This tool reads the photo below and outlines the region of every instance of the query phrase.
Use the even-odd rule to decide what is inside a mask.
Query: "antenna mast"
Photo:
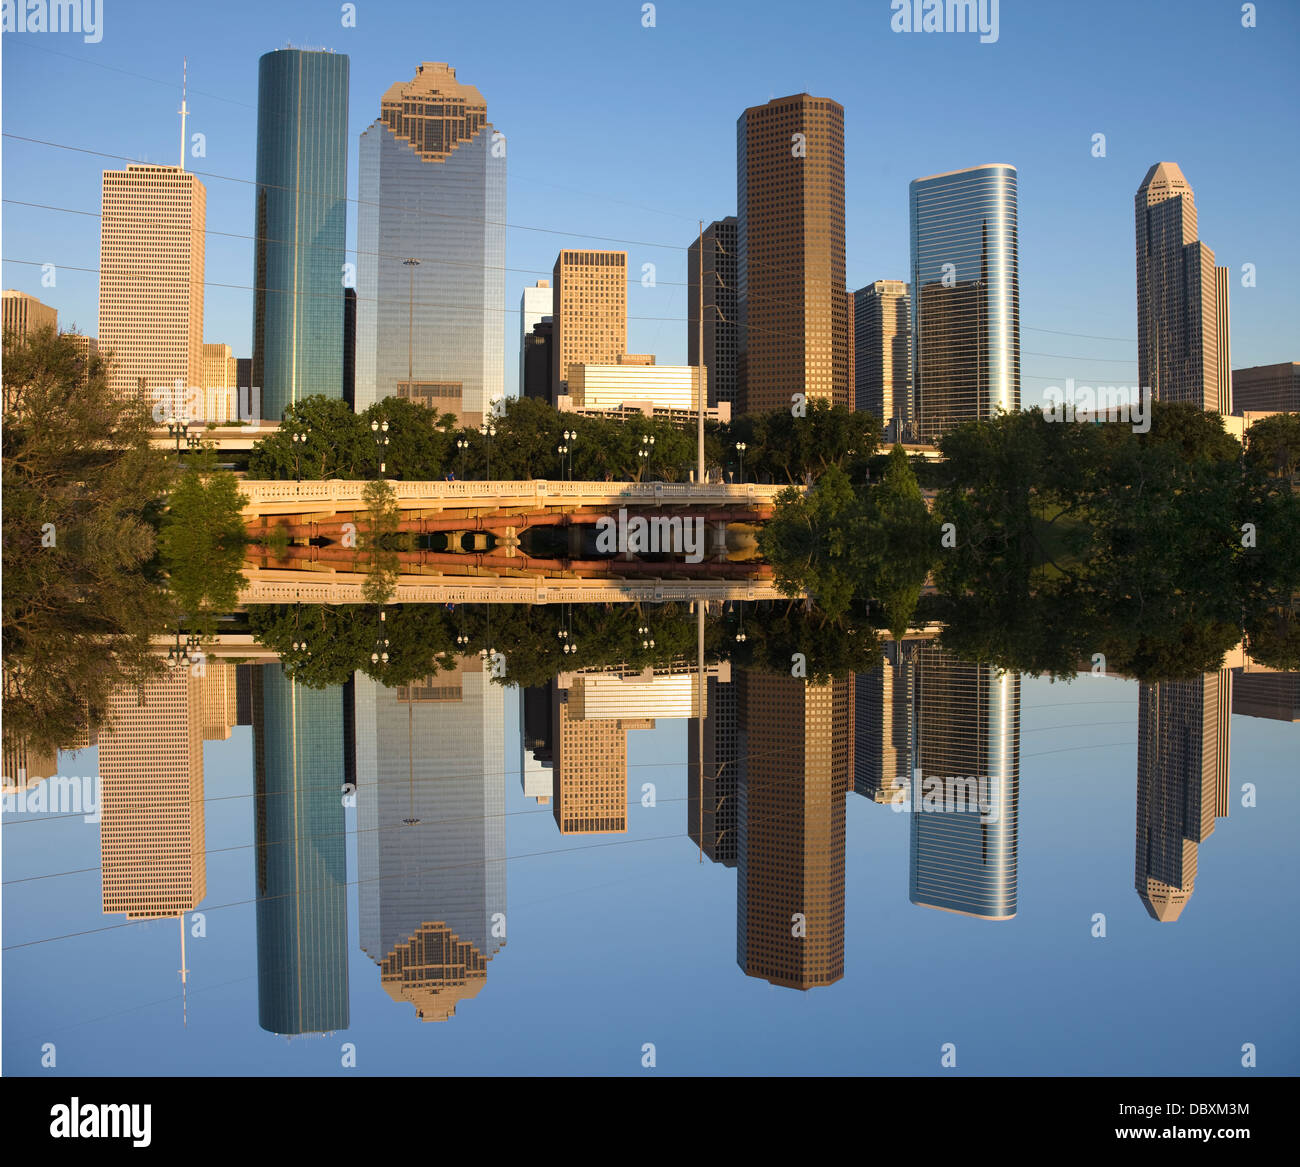
[[[186,126],[188,111],[186,99],[187,81],[187,59],[183,57],[183,70],[182,103],[179,112],[181,120],[180,160],[179,164],[182,172],[185,168],[186,144]]]

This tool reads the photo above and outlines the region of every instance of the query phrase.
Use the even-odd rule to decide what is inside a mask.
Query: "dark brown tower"
[[[741,412],[790,407],[794,393],[852,407],[852,315],[846,283],[843,107],[833,101],[800,93],[745,110],[737,122],[739,347],[737,394]]]

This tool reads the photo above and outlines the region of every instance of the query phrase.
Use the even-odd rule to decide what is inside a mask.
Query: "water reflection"
[[[778,671],[744,651],[744,611],[714,605],[700,621],[698,655],[674,638],[672,651],[652,665],[615,658],[555,673],[548,684],[511,685],[488,649],[449,655],[446,668],[395,684],[358,671],[344,684],[307,685],[292,662],[233,663],[217,654],[112,694],[112,726],[98,731],[102,912],[132,920],[180,918],[202,907],[206,896],[203,742],[229,739],[234,725],[251,725],[258,1025],[284,1036],[335,1033],[350,1025],[349,910],[355,904],[358,940],[387,996],[425,1022],[452,1020],[460,1003],[479,996],[507,946],[507,783],[515,776],[533,807],[550,813],[559,836],[627,836],[630,801],[654,806],[654,784],[629,783],[628,736],[671,721],[682,726],[686,773],[684,831],[697,857],[735,871],[735,958],[740,974],[801,991],[831,985],[845,977],[846,811],[850,791],[872,805],[871,814],[910,813],[907,896],[915,907],[987,921],[1012,921],[1017,913],[1021,746],[1021,676],[942,649],[932,629],[873,644],[863,669],[818,677]],[[1239,649],[1219,669],[1198,678],[1137,685],[1135,889],[1153,920],[1176,922],[1195,891],[1199,848],[1229,811],[1229,715],[1300,721],[1300,674],[1264,670]],[[6,755],[6,793],[24,800],[17,809],[52,810],[58,779],[38,781],[43,760]],[[652,637],[644,607],[607,605],[582,635]],[[348,807],[356,805],[357,870],[347,871]],[[517,709],[517,741],[507,741],[507,703]],[[573,617],[555,609],[559,640]],[[246,639],[216,652],[256,652]]]

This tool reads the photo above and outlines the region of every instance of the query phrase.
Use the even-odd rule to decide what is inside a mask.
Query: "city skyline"
[[[1136,358],[1136,341],[1125,341],[1128,350],[1100,340],[1088,344],[1090,333],[1127,339],[1134,336],[1132,311],[1120,312],[1113,303],[1123,278],[1123,299],[1132,295],[1132,276],[1123,277],[1124,266],[1131,273],[1131,258],[1124,264],[1121,251],[1128,249],[1110,229],[1090,251],[1082,271],[1076,264],[1070,289],[1063,289],[1054,281],[1050,297],[1043,294],[1049,287],[1040,273],[1060,261],[1060,239],[1054,239],[1050,247],[1027,250],[1022,260],[1022,279],[1026,308],[1023,321],[1026,356],[1023,401],[1028,405],[1041,398],[1041,389],[1072,374],[1076,380],[1128,380],[1136,377],[1136,365],[1125,369],[1130,353]],[[1297,315],[1293,306],[1286,311],[1278,298],[1292,295],[1286,288],[1262,282],[1244,291],[1238,285],[1243,261],[1263,267],[1261,247],[1252,260],[1233,239],[1261,217],[1258,205],[1260,198],[1272,199],[1272,184],[1265,182],[1251,193],[1251,216],[1234,214],[1234,202],[1224,181],[1203,159],[1206,149],[1167,131],[1161,139],[1154,138],[1131,154],[1127,136],[1122,140],[1122,151],[1128,161],[1121,160],[1121,143],[1112,130],[1105,156],[1094,156],[1095,144],[1085,137],[1080,143],[1079,178],[1071,179],[1071,189],[1077,188],[1085,166],[1093,167],[1095,176],[1116,192],[1107,199],[1089,198],[1089,204],[1103,208],[1103,217],[1114,226],[1116,215],[1121,214],[1118,190],[1126,186],[1130,194],[1153,157],[1175,158],[1196,183],[1200,205],[1211,209],[1216,227],[1214,240],[1221,263],[1230,267],[1234,278],[1233,350],[1235,363],[1242,368],[1292,359],[1293,353],[1276,348],[1279,329],[1267,325]],[[874,182],[867,185],[853,173],[866,161],[863,153],[868,144],[854,128],[855,108],[860,116],[867,107],[855,84],[841,78],[835,69],[827,69],[827,81],[814,89],[843,103],[849,117],[846,133],[846,172],[849,285],[857,288],[870,280],[884,278],[903,279],[906,274],[906,206],[902,192],[908,180],[920,174],[978,161],[977,149],[986,156],[1008,155],[1032,181],[1023,197],[1038,199],[1029,189],[1039,190],[1063,164],[1060,150],[1068,148],[1068,141],[1053,140],[1049,163],[1035,163],[1035,157],[1047,143],[1040,129],[1031,126],[1023,131],[1023,146],[1000,135],[991,135],[985,149],[964,141],[960,149],[943,145],[946,135],[940,132],[926,148],[927,159],[941,165],[917,165],[896,173],[895,184]],[[662,253],[645,252],[646,261],[659,263],[657,286],[643,289],[638,279],[631,282],[629,348],[640,351],[655,351],[664,363],[682,362],[686,357],[686,337],[676,330],[662,330],[660,318],[665,316],[663,299],[676,293],[677,301],[672,314],[685,318],[686,252],[697,216],[707,221],[735,212],[734,197],[726,193],[727,183],[717,171],[730,151],[720,141],[712,152],[714,160],[708,168],[696,167],[719,192],[718,196],[691,197],[689,205],[676,209],[679,227],[670,232],[649,233],[678,249],[676,258]],[[247,266],[240,273],[209,271],[209,283],[230,286],[208,289],[209,309],[206,332],[212,337],[232,344],[238,356],[252,351],[247,321],[228,318],[239,298],[238,286],[248,287],[253,266],[250,240],[231,240],[227,252],[244,251]],[[513,228],[508,229],[506,293],[501,309],[507,317],[504,336],[515,334],[509,320],[518,321],[518,296],[523,287],[548,274],[555,252],[544,236],[535,239],[537,232],[522,232]],[[175,160],[175,120],[167,111],[172,107],[156,99],[163,91],[159,84],[131,80],[129,74],[118,81],[144,101],[144,90],[154,95],[152,117],[138,119],[141,137],[157,143],[157,154],[170,164]],[[242,92],[228,93],[224,102],[208,99],[198,79],[202,72],[197,51],[191,51],[191,129],[216,117],[218,126],[240,108],[254,105],[255,84],[245,84]],[[497,108],[502,108],[504,125],[516,100],[513,85],[486,60],[480,70],[473,54],[456,54],[449,50],[435,55],[450,60],[467,75],[472,65],[477,86]],[[373,63],[365,66],[367,81],[354,77],[349,104],[358,119],[368,115],[394,75],[409,71],[410,51],[403,49],[401,73],[394,62],[380,84]],[[74,243],[81,225],[69,222],[67,216],[37,218],[35,209],[7,207],[6,218],[19,225],[20,233],[29,227],[37,236]],[[609,203],[605,211],[585,229],[602,228],[629,240],[646,239],[647,227],[663,218],[616,210],[620,203]],[[83,290],[62,290],[56,299],[62,318],[88,332],[87,323],[94,318],[93,285]],[[1096,317],[1091,328],[1078,323],[1079,313],[1071,309],[1072,297],[1089,282],[1076,277],[1089,272],[1108,281],[1106,297],[1093,299],[1094,311],[1083,314],[1083,318]],[[582,230],[581,225],[563,223],[564,214],[550,221],[526,214],[530,206],[550,208],[552,199],[536,204],[531,182],[522,204],[518,194],[512,196],[510,222]],[[241,157],[245,166],[218,166],[211,153],[204,159],[190,159],[191,168],[211,173],[250,176],[251,150],[233,153],[229,147],[238,139],[227,132],[224,156],[229,162]],[[532,167],[529,180],[537,178],[536,151],[541,142],[536,129],[522,121],[511,138],[512,157],[524,150]],[[40,295],[38,269],[15,267],[5,272],[5,284]],[[893,224],[882,238],[885,246],[855,246],[854,233],[876,222]],[[238,189],[228,182],[204,179],[212,189],[214,221],[218,199],[227,207]],[[907,56],[916,54],[916,38],[894,37],[885,30],[883,47]],[[507,370],[506,389],[513,393],[517,353],[511,343],[501,357]],[[243,223],[235,224],[223,210],[219,229],[247,237],[250,229]],[[736,113],[746,105],[742,88],[727,102],[733,127]],[[244,49],[243,68],[223,69],[222,76],[248,76],[252,56]],[[1001,51],[1015,31],[1009,23],[1004,27],[1002,41],[985,51]],[[1077,343],[1057,343],[1048,339],[1052,331],[1069,333]],[[1021,213],[1041,219],[1043,208],[1037,201],[1024,207]],[[1027,15],[1024,34],[1047,35]],[[523,245],[540,260],[520,263],[519,247]],[[343,51],[346,36],[321,38]],[[22,108],[21,95],[7,92],[12,109]],[[70,159],[51,159],[57,172],[66,171]],[[10,141],[10,150],[34,151],[39,148]],[[349,214],[349,247],[354,237],[356,214]],[[108,54],[114,41],[111,35],[96,49]],[[689,192],[664,186],[665,192],[672,191],[672,201]],[[24,66],[22,53],[10,53],[19,70]],[[66,272],[60,288],[65,289],[74,277]],[[219,257],[223,269],[229,265],[230,254]],[[609,217],[616,214],[624,222],[614,226]],[[1045,336],[1030,337],[1028,333],[1049,330]],[[1110,255],[1105,265],[1092,256]],[[613,30],[598,30],[594,35],[613,35]],[[624,44],[625,51],[634,51],[635,41]],[[799,85],[780,87],[795,93]],[[130,62],[117,62],[131,73]],[[672,130],[671,121],[664,120],[664,130]],[[1267,336],[1273,336],[1272,344],[1260,342]],[[1028,359],[1033,352],[1050,355]],[[123,153],[139,148],[132,142]],[[1237,29],[1243,39],[1253,34]],[[355,196],[354,186],[347,191],[349,199]],[[893,208],[877,214],[876,207]],[[512,178],[511,191],[520,190]],[[49,134],[50,139],[61,140],[58,134]],[[246,304],[251,292],[242,292]],[[1064,368],[1060,353],[1068,356]],[[713,97],[720,109],[725,103]],[[646,37],[659,34],[645,30]],[[633,275],[640,268],[633,262]],[[532,272],[517,270],[531,266]],[[665,264],[676,271],[664,271]],[[11,62],[11,78],[16,70]],[[694,162],[694,149],[688,152]]]

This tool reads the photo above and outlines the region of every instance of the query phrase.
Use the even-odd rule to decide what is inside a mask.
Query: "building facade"
[[[258,125],[254,232],[255,248],[252,384],[262,388],[262,417],[279,422],[286,407],[314,394],[342,399],[344,383],[343,364],[346,267],[348,56],[331,52],[284,49],[264,54],[259,61]]]
[[[1177,921],[1195,888],[1199,846],[1214,832],[1215,820],[1228,815],[1228,772],[1233,684],[1232,670],[1224,669],[1193,680],[1139,685],[1135,865],[1135,890],[1151,918],[1164,922]]]
[[[203,745],[203,681],[183,666],[142,683],[119,688],[110,696],[111,729],[99,733],[100,823],[103,913],[125,913],[129,919],[175,917],[198,906],[206,892]]]
[[[458,81],[454,69],[444,62],[424,62],[412,80],[393,84],[382,97],[379,118],[361,135],[358,226],[358,290],[356,408],[362,409],[389,396],[409,398],[438,412],[456,413],[461,425],[478,425],[504,395],[506,150],[504,136],[488,121],[486,101],[476,88]]]
[[[887,440],[900,440],[913,434],[911,360],[910,288],[906,282],[880,280],[854,292],[855,410],[870,412],[883,422]]]
[[[165,398],[171,411],[180,415],[186,391],[202,387],[206,203],[206,188],[196,177],[179,167],[131,164],[123,171],[103,171],[102,188],[98,343],[102,354],[113,353],[108,386],[120,396],[149,402]]]
[[[566,393],[572,364],[615,364],[627,352],[627,252],[565,250],[558,255],[553,272],[552,391],[556,396]]]
[[[361,947],[381,968],[381,982],[393,998],[411,1003],[423,1021],[449,1019],[458,1001],[479,991],[489,962],[505,942],[504,924],[506,907],[504,757],[504,688],[493,683],[478,656],[460,658],[456,668],[409,685],[386,687],[360,675],[355,680],[360,937]],[[435,950],[452,959],[446,964],[428,959]]]
[[[839,103],[803,93],[746,109],[737,122],[737,285],[739,326],[737,397],[742,412],[790,407],[795,394],[852,407],[853,369],[851,309],[845,270],[844,114]]]
[[[910,183],[912,380],[916,434],[920,441],[930,442],[952,426],[965,421],[988,418],[1020,409],[1017,172],[1012,165],[990,164],[917,179]]]
[[[4,290],[2,296],[2,330],[5,337],[13,336],[20,340],[25,339],[29,333],[45,327],[57,329],[58,314],[56,309],[43,303],[33,296],[14,290]]]
[[[956,660],[942,650],[925,645],[917,651],[916,684],[917,753],[911,793],[912,817],[909,898],[914,905],[989,920],[1009,920],[1017,911],[1020,677],[987,665]]]
[[[1284,362],[1276,364],[1239,369],[1232,372],[1232,405],[1234,414],[1256,411],[1261,412],[1300,412],[1300,362]]]
[[[257,667],[253,684],[255,874],[259,1025],[269,1032],[284,1035],[317,1034],[347,1029],[349,1023],[346,828],[342,794],[345,776],[343,688],[310,689],[285,674],[279,663]]]
[[[538,324],[552,322],[554,293],[549,280],[537,280],[534,287],[525,287],[522,292],[520,308],[520,375],[518,396],[525,396],[526,372],[525,368],[529,336]]]
[[[739,353],[739,316],[737,291],[738,241],[738,219],[733,215],[709,224],[703,231],[703,261],[701,265],[700,238],[696,239],[688,248],[688,365],[700,365],[700,279],[703,266],[703,361],[710,407],[724,402],[735,408],[737,388],[737,364]]]
[[[1135,197],[1139,383],[1157,400],[1188,403],[1224,414],[1232,413],[1226,269],[1216,269],[1213,250],[1198,240],[1197,214],[1192,188],[1175,162],[1160,162],[1150,167]]]

